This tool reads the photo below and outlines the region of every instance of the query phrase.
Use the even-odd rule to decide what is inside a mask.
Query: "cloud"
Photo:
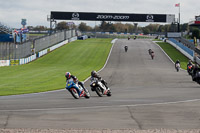
[[[199,9],[198,4],[195,4],[197,0],[172,0],[174,1],[167,0],[163,1],[159,0],[94,0],[38,0],[34,0],[30,1],[24,0],[9,0],[5,1],[1,0],[0,3],[1,6],[0,11],[0,22],[4,22],[13,27],[20,27],[21,19],[23,18],[27,19],[28,26],[29,25],[35,26],[40,25],[49,26],[49,22],[47,22],[47,15],[50,15],[50,12],[53,11],[86,12],[97,12],[120,13],[140,13],[163,14],[175,14],[178,18],[178,9],[175,4],[181,2],[181,22],[186,23],[190,21],[195,15],[199,15]],[[88,23],[93,23],[92,21]]]

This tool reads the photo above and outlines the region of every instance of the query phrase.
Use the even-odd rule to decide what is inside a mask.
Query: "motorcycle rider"
[[[125,50],[125,52],[127,52],[128,48],[127,44],[124,48]]]
[[[194,68],[192,74],[192,80],[195,81],[196,81],[196,77],[197,79],[196,74],[196,73],[200,71],[199,65],[196,63],[194,66]]]
[[[189,71],[189,66],[192,66],[191,71],[194,67],[194,65],[190,59],[187,65],[187,71]]]
[[[154,51],[151,49],[148,50],[150,57],[151,55],[152,60],[154,57]]]
[[[189,60],[187,66],[188,67],[190,65],[194,66],[193,65],[193,64],[191,60]]]
[[[149,49],[148,51],[150,56],[153,52],[154,53],[152,49]]]
[[[175,69],[178,63],[179,65],[180,63],[180,61],[178,59],[175,63]]]
[[[93,78],[97,78],[104,86],[105,84],[106,89],[109,89],[107,85],[106,81],[101,78],[100,75],[98,75],[96,71],[93,70],[91,73],[91,80],[93,80]],[[92,91],[94,91],[93,89]]]
[[[73,81],[76,85],[78,82],[78,86],[79,85],[85,90],[86,90],[82,82],[78,81],[78,78],[70,73],[71,72],[67,72],[65,73],[66,81],[67,82],[72,79],[73,79]],[[80,94],[83,93],[83,90],[82,93],[80,89],[79,87],[79,92],[81,92]]]

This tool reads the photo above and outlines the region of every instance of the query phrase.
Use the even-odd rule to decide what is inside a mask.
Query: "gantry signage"
[[[94,21],[119,21],[136,22],[157,22],[166,23],[170,23],[174,22],[175,18],[175,15],[173,14],[140,14],[122,13],[103,13],[85,12],[67,12],[51,11],[51,19],[58,20],[77,20]]]

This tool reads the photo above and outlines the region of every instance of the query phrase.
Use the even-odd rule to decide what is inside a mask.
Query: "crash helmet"
[[[93,70],[91,73],[91,75],[92,77],[96,77],[97,76],[97,72]]]
[[[65,76],[68,80],[71,76],[71,73],[70,72],[66,72],[65,75]]]

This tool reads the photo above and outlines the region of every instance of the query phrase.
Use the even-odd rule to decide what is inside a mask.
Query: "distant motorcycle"
[[[79,99],[81,97],[90,98],[90,94],[88,90],[83,88],[82,86],[77,83],[74,83],[73,80],[71,80],[66,83],[66,88],[72,95],[75,99]]]
[[[152,50],[151,55],[152,60],[153,60],[155,55],[153,51]]]
[[[176,63],[175,67],[177,71],[178,73],[180,69],[180,63]]]
[[[93,91],[97,91],[96,92],[99,97],[102,97],[104,95],[111,96],[111,91],[108,87],[108,90],[105,85],[96,78],[92,78],[91,80],[90,87],[91,85],[91,90]]]
[[[193,69],[193,65],[192,64],[187,66],[187,71],[189,75],[192,75]]]
[[[124,48],[126,53],[128,50],[128,46],[125,46]]]
[[[155,55],[153,51],[150,49],[148,50],[150,57],[151,55],[152,60],[153,60]]]
[[[200,83],[200,71],[199,71],[194,75],[192,76],[192,80],[198,83],[199,85]]]

